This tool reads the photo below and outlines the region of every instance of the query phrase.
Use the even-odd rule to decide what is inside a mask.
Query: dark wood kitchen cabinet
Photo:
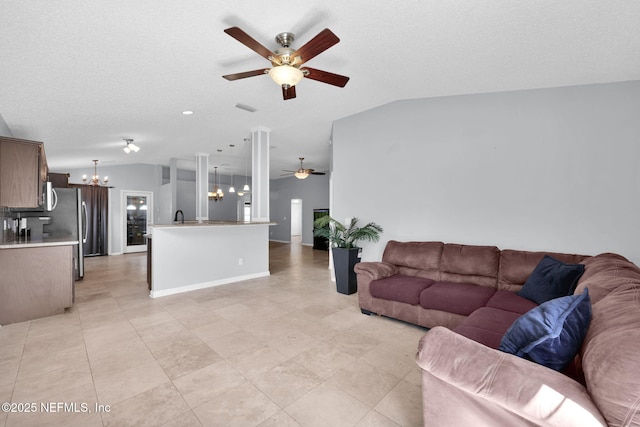
[[[42,205],[42,183],[47,180],[48,170],[43,143],[7,137],[0,137],[0,207],[19,208],[36,208]]]
[[[4,245],[0,245],[0,285],[0,325],[21,322],[63,313],[65,309],[71,307],[74,301],[74,270],[73,251],[76,241],[69,240],[54,246],[36,243],[11,243]]]

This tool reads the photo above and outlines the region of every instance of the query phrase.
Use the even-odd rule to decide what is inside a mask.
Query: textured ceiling
[[[210,163],[224,173],[244,173],[243,141],[257,125],[270,128],[272,177],[279,177],[281,169],[295,169],[301,156],[306,158],[304,166],[320,170],[328,169],[331,124],[334,120],[399,99],[427,97],[608,82],[640,79],[640,3],[636,0],[499,0],[491,1],[461,0],[347,1],[329,0],[293,1],[142,0],[3,0],[0,5],[0,113],[16,137],[44,141],[51,170],[58,171],[79,167],[91,167],[93,158],[112,165],[134,163],[168,164],[170,158],[192,160],[195,152],[211,152]],[[351,77],[343,89],[306,79],[297,85],[297,99],[283,101],[280,88],[266,75],[230,82],[221,75],[267,67],[270,63],[222,31],[229,26],[239,26],[271,50],[278,47],[273,37],[279,32],[290,31],[297,35],[292,47],[299,47],[324,28],[330,28],[342,41],[310,61],[309,66]],[[125,155],[123,138],[131,138],[142,148],[138,153]],[[257,108],[254,114],[233,107],[237,102]],[[182,110],[194,110],[193,116],[182,116]]]

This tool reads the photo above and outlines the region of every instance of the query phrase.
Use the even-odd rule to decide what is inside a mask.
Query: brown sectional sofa
[[[538,304],[518,296],[513,292],[520,289],[545,253],[565,263],[578,263],[587,257],[580,255],[510,250],[500,250],[494,246],[479,246],[434,242],[400,242],[391,240],[387,243],[381,262],[363,262],[356,265],[359,304],[363,313],[383,315],[428,328],[444,326],[493,348],[497,348],[503,335],[516,318]]]
[[[403,242],[389,241],[380,262],[363,262],[356,265],[359,303],[363,313],[383,315],[432,329],[420,340],[417,361],[423,372],[423,404],[425,425],[586,426],[597,425],[640,426],[640,268],[617,254],[603,254],[595,256],[510,250],[501,250],[493,246],[479,246],[425,242]],[[498,350],[501,338],[515,320],[537,304],[516,295],[545,253],[567,263],[581,263],[586,268],[576,287],[575,296],[588,287],[591,300],[592,316],[586,338],[571,368],[562,373]]]

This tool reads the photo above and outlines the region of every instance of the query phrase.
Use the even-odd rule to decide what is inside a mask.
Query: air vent
[[[239,109],[247,111],[252,113],[257,111],[257,109],[253,107],[244,104],[238,103],[233,106]]]

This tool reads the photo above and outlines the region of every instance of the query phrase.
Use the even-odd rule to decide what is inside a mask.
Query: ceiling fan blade
[[[269,60],[269,56],[275,56],[275,54],[238,27],[231,27],[224,30],[224,32],[231,36],[263,57]]]
[[[344,87],[347,83],[349,81],[349,77],[344,76],[321,70],[311,68],[307,67],[303,67],[309,72],[304,77],[325,83],[340,87]]]
[[[291,57],[300,56],[302,63],[304,63],[338,43],[341,40],[332,32],[327,28],[322,31],[295,52]]]
[[[289,86],[291,87],[285,89],[283,86],[282,90],[283,94],[283,99],[286,100],[296,98],[296,93],[295,86]]]
[[[296,173],[298,171],[288,170],[281,170],[284,172],[292,173]]]
[[[311,172],[312,175],[326,175],[326,173],[324,172]]]
[[[250,77],[267,74],[268,73],[268,69],[260,69],[256,70],[244,72],[232,74],[221,76],[224,78],[231,81],[245,78]]]

